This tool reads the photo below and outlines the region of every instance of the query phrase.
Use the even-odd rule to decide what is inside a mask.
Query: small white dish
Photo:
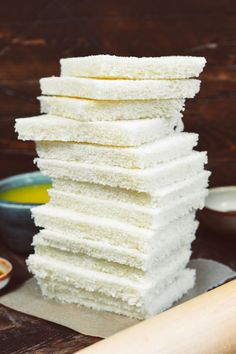
[[[227,186],[225,187],[218,187],[209,189],[209,193],[207,199],[206,197],[206,202],[205,206],[209,209],[214,210],[220,212],[236,212],[236,186]]]
[[[9,283],[12,273],[13,269],[12,265],[9,261],[5,259],[0,257],[0,289],[2,289]]]
[[[209,193],[205,203],[205,207],[201,214],[201,219],[206,226],[211,229],[218,233],[225,233],[230,234],[236,236],[236,186],[225,186],[223,187],[217,187],[209,189]]]

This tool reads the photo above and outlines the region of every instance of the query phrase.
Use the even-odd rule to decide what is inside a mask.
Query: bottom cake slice
[[[128,304],[139,307],[153,299],[153,294],[156,295],[160,293],[164,287],[168,286],[186,266],[189,260],[191,253],[189,247],[181,250],[177,253],[173,253],[170,257],[159,263],[149,272],[145,272],[138,269],[112,262],[101,260],[83,255],[71,255],[63,252],[36,248],[36,254],[30,256],[27,261],[29,268],[36,278],[52,282],[57,281],[62,282],[73,288],[77,288],[92,292],[97,292],[103,295],[110,296],[117,299],[120,299]]]
[[[173,279],[172,282],[165,287],[157,294],[153,289],[152,299],[147,300],[140,306],[129,304],[121,299],[117,299],[112,296],[102,294],[97,291],[89,291],[79,288],[74,287],[62,281],[56,281],[50,277],[45,279],[41,277],[37,279],[43,294],[46,297],[57,300],[63,303],[72,303],[85,306],[92,309],[100,311],[107,311],[141,320],[155,315],[165,310],[182,297],[187,291],[193,287],[195,280],[195,271],[187,268],[181,271],[178,276]]]

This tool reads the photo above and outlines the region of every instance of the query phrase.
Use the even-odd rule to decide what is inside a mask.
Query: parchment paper
[[[47,300],[43,298],[36,282],[34,279],[30,279],[14,291],[5,295],[0,298],[0,303],[12,309],[43,319],[62,325],[84,334],[94,336],[105,338],[138,322],[139,321],[107,312],[99,312],[75,305],[58,303],[52,300]],[[203,293],[223,283],[227,280],[236,277],[236,273],[230,268],[220,263],[211,260],[201,259],[197,259],[190,262],[189,267],[197,269],[197,279],[196,286],[185,295],[176,305]]]

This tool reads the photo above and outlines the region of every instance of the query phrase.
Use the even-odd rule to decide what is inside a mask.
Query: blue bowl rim
[[[15,182],[19,182],[16,187],[21,186],[37,184],[40,185],[40,184],[51,183],[51,181],[50,177],[44,175],[39,171],[35,171],[31,172],[25,173],[15,175],[1,179],[0,182],[0,192],[3,191],[10,189],[11,188],[4,188],[4,185],[9,185]],[[24,208],[26,209],[40,205],[42,205],[42,203],[21,203],[4,201],[0,200],[0,206],[3,206],[9,208]],[[23,183],[23,182],[28,179],[28,183]],[[36,179],[37,183],[34,183]]]

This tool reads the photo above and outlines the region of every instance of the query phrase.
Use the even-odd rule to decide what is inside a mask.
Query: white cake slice
[[[154,270],[150,273],[142,272],[129,267],[94,259],[84,256],[75,256],[56,251],[52,251],[47,252],[46,248],[39,250],[39,254],[31,255],[26,263],[37,279],[41,279],[41,284],[49,279],[51,284],[62,281],[69,286],[70,289],[83,289],[89,292],[101,294],[101,298],[105,295],[121,301],[128,305],[143,309],[147,309],[146,304],[150,304],[165,288],[175,281],[176,277],[182,272],[188,261],[191,253],[188,249],[184,249],[170,257],[170,259],[166,259],[159,264],[158,269]]]
[[[166,225],[165,223],[160,222],[155,229],[142,228],[131,225],[127,223],[103,217],[97,217],[80,213],[73,211],[48,205],[45,205],[33,208],[32,213],[36,226],[43,227],[47,229],[58,233],[75,235],[82,240],[88,241],[103,242],[104,248],[106,246],[120,246],[124,244],[128,252],[129,249],[140,252],[150,254],[150,248],[154,248],[155,244],[158,248],[158,242],[162,243],[164,238],[166,241],[170,234],[179,232],[181,234],[186,234],[185,227],[189,227],[189,230],[195,231],[196,227],[192,214],[184,216]],[[183,221],[183,220],[187,220],[186,226]]]
[[[36,143],[36,147],[39,158],[55,159],[69,161],[76,161],[100,165],[117,166],[127,168],[145,168],[155,166],[157,163],[164,162],[171,160],[190,154],[194,146],[197,146],[198,136],[199,135],[191,133],[176,133],[156,141],[136,147],[123,147],[105,146],[93,144],[88,144],[48,141],[40,141]]]
[[[149,192],[159,188],[163,188],[176,182],[181,181],[199,173],[202,172],[204,165],[207,161],[207,156],[205,152],[197,152],[196,151],[188,155],[172,161],[159,164],[155,167],[143,169],[129,169],[120,167],[101,165],[97,165],[79,162],[37,158],[35,160],[42,173],[43,173],[53,178],[66,178],[78,181],[85,182],[107,185],[114,187],[120,187],[128,189],[132,189],[138,191]]]
[[[84,256],[72,256],[72,261],[68,253],[66,258],[58,254],[58,252],[50,252],[53,256],[46,254],[34,254],[29,256],[27,263],[31,271],[36,277],[43,278],[51,277],[56,280],[62,280],[71,284],[71,287],[83,288],[89,291],[97,291],[102,294],[109,295],[132,304],[141,305],[142,298],[149,295],[154,288],[157,294],[160,290],[171,282],[177,276],[179,272],[185,268],[190,258],[191,252],[189,249],[183,249],[169,259],[162,260],[157,270],[148,275],[144,272],[122,265],[114,263],[109,263],[102,260],[98,260],[87,257],[89,261],[81,262],[73,262],[73,258],[78,260]]]
[[[194,286],[195,278],[195,271],[191,269],[185,269],[179,273],[179,275],[167,286],[157,293],[153,290],[153,295],[146,300],[143,305],[139,306],[133,305],[109,295],[100,294],[98,291],[89,291],[66,284],[63,280],[59,281],[50,278],[46,279],[37,278],[37,279],[43,294],[47,298],[56,300],[63,303],[72,303],[88,307],[97,311],[107,311],[141,320],[151,317],[167,309],[177,301]]]
[[[92,56],[68,58],[60,60],[61,66],[61,75],[64,76],[83,77],[116,78],[139,79],[175,79],[180,78],[180,79],[196,77],[201,73],[205,65],[206,61],[204,57],[182,56],[143,57],[140,58],[136,57],[126,57],[110,55],[92,55]]]
[[[149,193],[134,191],[136,190],[129,190],[121,188],[117,188],[91,183],[74,181],[70,179],[53,178],[53,186],[54,190],[63,191],[69,193],[81,195],[86,197],[109,201],[114,203],[118,202],[131,204],[154,208],[162,206],[163,207],[197,189],[205,189],[208,185],[208,179],[211,173],[205,169],[202,172],[163,188],[159,189],[152,189]]]
[[[59,250],[70,252],[76,255],[82,253],[92,257],[131,266],[145,271],[158,262],[170,256],[171,253],[178,251],[183,248],[188,248],[193,240],[195,239],[195,233],[198,225],[197,221],[193,220],[194,216],[192,214],[176,220],[176,223],[171,223],[161,237],[156,237],[153,233],[153,244],[148,246],[145,250],[139,251],[129,247],[122,243],[118,245],[114,245],[110,243],[89,238],[79,236],[75,229],[69,227],[66,231],[63,227],[61,231],[54,230],[42,229],[39,234],[35,235],[33,241],[33,245],[36,247],[41,246],[55,248]]]
[[[104,121],[125,120],[129,120],[151,118],[170,118],[177,115],[184,110],[184,99],[158,100],[137,100],[115,101],[95,100],[75,98],[54,96],[41,96],[39,97],[41,113],[45,113],[69,118],[81,121]]]
[[[41,91],[43,95],[64,96],[93,99],[98,100],[136,100],[159,99],[175,99],[192,98],[199,92],[200,86],[200,80],[192,79],[170,80],[108,80],[88,78],[79,78],[67,77],[55,77],[41,78],[40,83]]]
[[[155,265],[145,270],[105,260],[100,258],[100,259],[81,253],[75,253],[59,250],[59,249],[41,245],[37,245],[35,248],[35,254],[44,257],[52,259],[60,262],[64,262],[73,267],[77,268],[86,269],[90,271],[95,271],[126,279],[137,284],[144,283],[144,287],[149,282],[153,282],[161,284],[166,282],[167,275],[174,277],[176,272],[185,267],[189,259],[191,253],[190,248],[190,244],[188,244],[170,253],[168,257],[156,260]]]
[[[191,211],[198,209],[202,209],[204,206],[205,198],[208,194],[208,190],[197,187],[191,194],[186,194],[185,196],[171,202],[162,208],[162,206],[154,208],[141,206],[133,204],[105,200],[56,190],[52,189],[49,191],[50,199],[50,204],[54,206],[76,211],[80,213],[101,217],[111,218],[120,221],[126,222],[132,225],[145,228],[155,229],[158,224],[163,223],[167,223],[189,213]]]
[[[156,140],[160,139],[170,134],[174,134],[175,130],[180,130],[182,125],[181,118],[181,114],[180,113],[174,117],[167,119],[151,119],[124,121],[82,122],[57,116],[47,115],[16,119],[15,129],[18,133],[18,138],[22,140],[32,140],[39,141],[43,140],[54,141],[65,141],[91,143],[104,145],[123,146],[136,146]]]

